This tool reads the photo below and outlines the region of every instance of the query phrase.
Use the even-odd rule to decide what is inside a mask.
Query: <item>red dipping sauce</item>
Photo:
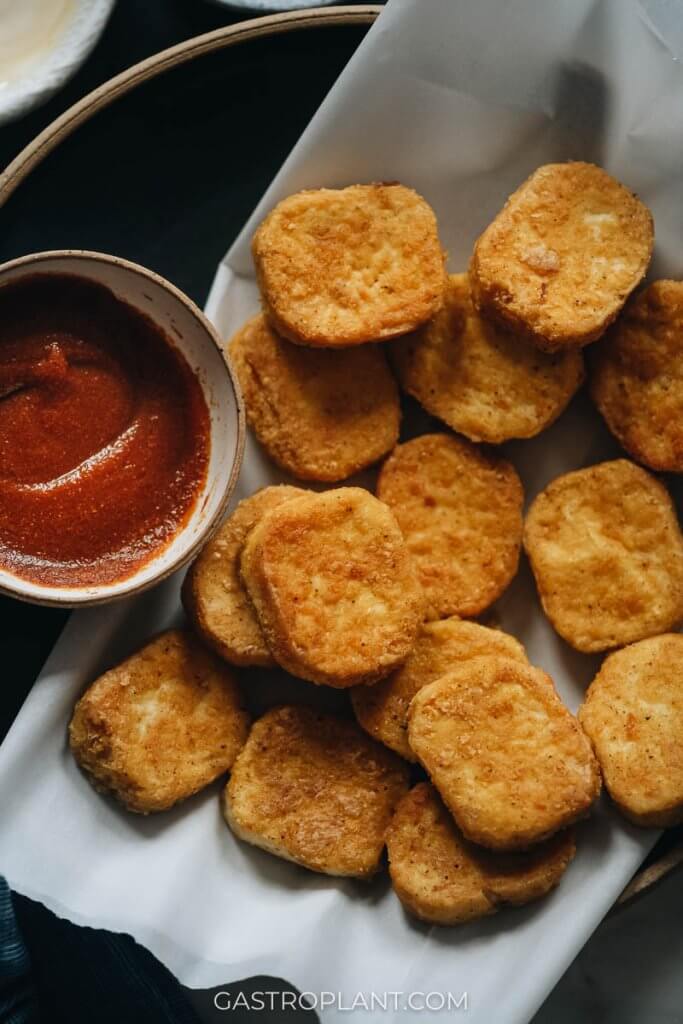
[[[0,288],[0,567],[24,579],[44,585],[68,587],[109,584],[128,578],[172,540],[188,519],[206,480],[210,446],[210,419],[202,389],[183,356],[154,323],[99,284],[75,276],[38,274]]]

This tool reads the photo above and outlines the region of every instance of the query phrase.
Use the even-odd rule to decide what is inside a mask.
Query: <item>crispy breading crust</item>
[[[379,869],[385,832],[395,806],[408,788],[408,768],[397,757],[367,737],[353,722],[325,715],[308,708],[294,706],[272,709],[256,722],[234,767],[223,797],[223,812],[232,831],[240,838],[275,855],[325,874],[365,878]]]
[[[602,343],[595,348],[591,364],[590,388],[592,397],[614,435],[633,457],[656,470],[683,472],[683,282],[662,280],[653,283],[628,303],[624,312]]]
[[[391,449],[398,439],[400,412],[398,390],[381,347],[373,345],[335,351],[313,350],[294,345],[276,335],[263,316],[259,315],[242,327],[231,340],[228,350],[244,396],[248,421],[257,438],[274,462],[299,479],[336,482],[374,463]]]
[[[637,825],[667,827],[683,822],[683,635],[665,634],[633,644],[608,656],[589,688],[579,714],[579,720],[592,742],[599,761],[607,790],[623,814]]]
[[[628,460],[614,460],[560,476],[535,498],[525,519],[524,540],[544,610],[558,634],[579,651],[596,652],[623,645],[669,629],[683,619],[683,540],[671,498],[662,483]]]
[[[301,489],[285,485],[264,488],[240,502],[215,535],[203,549],[189,570],[184,580],[181,595],[186,613],[192,625],[204,640],[223,658],[235,665],[271,667],[276,664],[269,650],[250,601],[239,577],[239,558],[243,544],[248,534],[265,512],[286,501],[306,493]]]
[[[309,494],[282,505],[265,515],[247,538],[241,557],[241,573],[273,657],[288,671],[312,682],[339,687],[374,681],[386,675],[405,660],[416,638],[422,613],[421,596],[398,525],[389,508],[364,489],[351,487]]]
[[[162,811],[202,789],[230,769],[247,736],[250,722],[232,671],[187,632],[174,630],[165,632],[91,684],[76,705],[69,729],[70,746],[75,758],[96,789],[112,794],[130,810],[141,813]]]
[[[530,438],[546,428],[560,415],[584,379],[583,357],[578,349],[554,354],[544,353],[528,341],[499,328],[479,315],[473,307],[467,274],[454,274],[449,279],[444,307],[429,323],[393,343],[388,350],[403,389],[417,399],[427,411],[473,441],[499,443],[512,438]]]
[[[426,434],[398,446],[382,466],[377,485],[377,496],[390,506],[397,518],[425,594],[427,619],[440,618],[455,614],[468,617],[480,614],[501,595],[516,574],[521,542],[523,491],[521,482],[513,466],[505,460],[486,454],[466,441],[447,434]]]
[[[591,746],[575,718],[566,709],[544,671],[507,658],[491,656],[470,660],[417,692],[409,711],[409,743],[467,839],[493,849],[526,849],[585,816],[600,790],[600,773]]]
[[[278,333],[298,344],[326,347],[342,347],[396,337],[428,320],[442,305],[445,282],[444,261],[433,210],[415,191],[398,184],[354,185],[340,190],[326,189],[303,191],[281,201],[264,220],[253,237],[252,251],[265,311]]]
[[[406,909],[421,920],[442,925],[458,924],[493,913],[505,905],[521,905],[539,899],[556,886],[575,855],[575,838],[571,829],[564,830],[528,852],[506,853],[488,851],[465,840],[433,787],[428,783],[419,783],[400,801],[386,835],[390,875],[394,889]]]
[[[513,637],[501,631],[454,617],[443,620],[425,623],[405,664],[383,680],[371,686],[354,687],[351,691],[351,702],[358,722],[369,734],[410,761],[417,760],[407,741],[408,713],[410,702],[421,687],[436,680],[458,664],[471,658],[489,654],[499,654],[528,663],[523,646]]]
[[[635,195],[597,166],[581,162],[542,165],[510,196],[502,210],[477,241],[469,268],[475,304],[481,311],[507,328],[524,334],[541,349],[551,351],[588,344],[602,335],[647,271],[654,243],[653,221],[649,210]]]

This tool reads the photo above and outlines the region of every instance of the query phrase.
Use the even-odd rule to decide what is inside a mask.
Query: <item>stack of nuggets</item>
[[[407,910],[427,922],[454,924],[539,898],[558,883],[576,851],[573,824],[590,812],[602,779],[618,807],[638,824],[668,824],[683,819],[683,772],[678,754],[683,727],[677,667],[683,639],[669,631],[683,618],[683,538],[664,484],[623,458],[553,480],[536,498],[523,524],[521,480],[510,462],[478,444],[533,437],[556,420],[584,380],[582,347],[597,340],[616,318],[646,271],[653,247],[652,219],[644,204],[603,170],[585,163],[540,167],[511,197],[475,246],[468,273],[447,277],[434,214],[422,196],[401,185],[372,184],[302,192],[279,203],[254,234],[253,252],[263,309],[233,337],[228,349],[244,393],[250,427],[273,461],[297,480],[337,483],[384,458],[375,493],[352,485],[318,493],[287,485],[265,488],[240,503],[191,567],[183,587],[183,604],[195,632],[211,653],[186,633],[168,633],[94,683],[78,703],[71,726],[72,751],[93,782],[139,812],[165,809],[231,770],[223,795],[223,815],[238,838],[318,872],[366,879],[379,870],[385,842],[393,887]],[[661,281],[631,301],[590,362],[592,396],[611,428],[635,458],[655,468],[683,469],[677,426],[664,410],[677,410],[681,284]],[[564,707],[548,674],[532,666],[516,638],[471,621],[501,596],[516,574],[523,539],[544,609],[557,632],[581,652],[632,645],[607,657],[576,720]],[[348,689],[357,723],[294,704],[273,708],[249,727],[236,681],[219,658],[243,669],[278,666],[318,686]],[[402,388],[455,433],[427,433],[399,444],[400,404],[391,364]],[[430,778],[410,788],[411,775],[422,769]]]

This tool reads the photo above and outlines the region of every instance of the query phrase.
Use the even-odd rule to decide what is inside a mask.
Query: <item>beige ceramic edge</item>
[[[77,607],[101,604],[138,593],[160,582],[188,562],[219,525],[235,486],[241,465],[245,439],[245,421],[242,399],[215,328],[193,302],[175,286],[156,273],[120,257],[81,250],[56,250],[23,256],[0,265],[0,287],[34,274],[73,274],[99,283],[110,289],[117,297],[141,312],[159,326],[186,359],[200,383],[207,403],[210,419],[210,454],[206,481],[185,523],[172,540],[129,577],[110,584],[73,587],[46,586],[23,579],[0,569],[0,592],[31,603],[67,607]]]
[[[256,18],[200,35],[180,43],[138,63],[101,85],[72,106],[54,121],[20,152],[0,176],[0,208],[28,174],[40,162],[83,122],[114,101],[148,79],[153,78],[174,67],[208,53],[257,38],[307,28],[371,24],[383,8],[379,5],[360,5],[329,8],[316,8]]]
[[[190,39],[138,63],[102,85],[75,104],[37,136],[8,166],[0,176],[0,208],[11,194],[38,164],[83,122],[138,85],[173,67],[205,54],[256,38],[295,30],[325,26],[371,24],[383,8],[379,5],[369,5],[312,9],[252,19]],[[663,858],[638,873],[621,896],[617,906],[629,902],[635,896],[641,894],[683,862],[683,841],[669,851]]]

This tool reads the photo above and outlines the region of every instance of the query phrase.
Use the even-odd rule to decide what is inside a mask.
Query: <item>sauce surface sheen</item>
[[[0,567],[26,580],[54,586],[85,586],[112,583],[129,577],[171,540],[187,520],[206,479],[209,456],[209,415],[202,389],[182,355],[154,323],[99,284],[70,275],[35,275],[0,288]]]

